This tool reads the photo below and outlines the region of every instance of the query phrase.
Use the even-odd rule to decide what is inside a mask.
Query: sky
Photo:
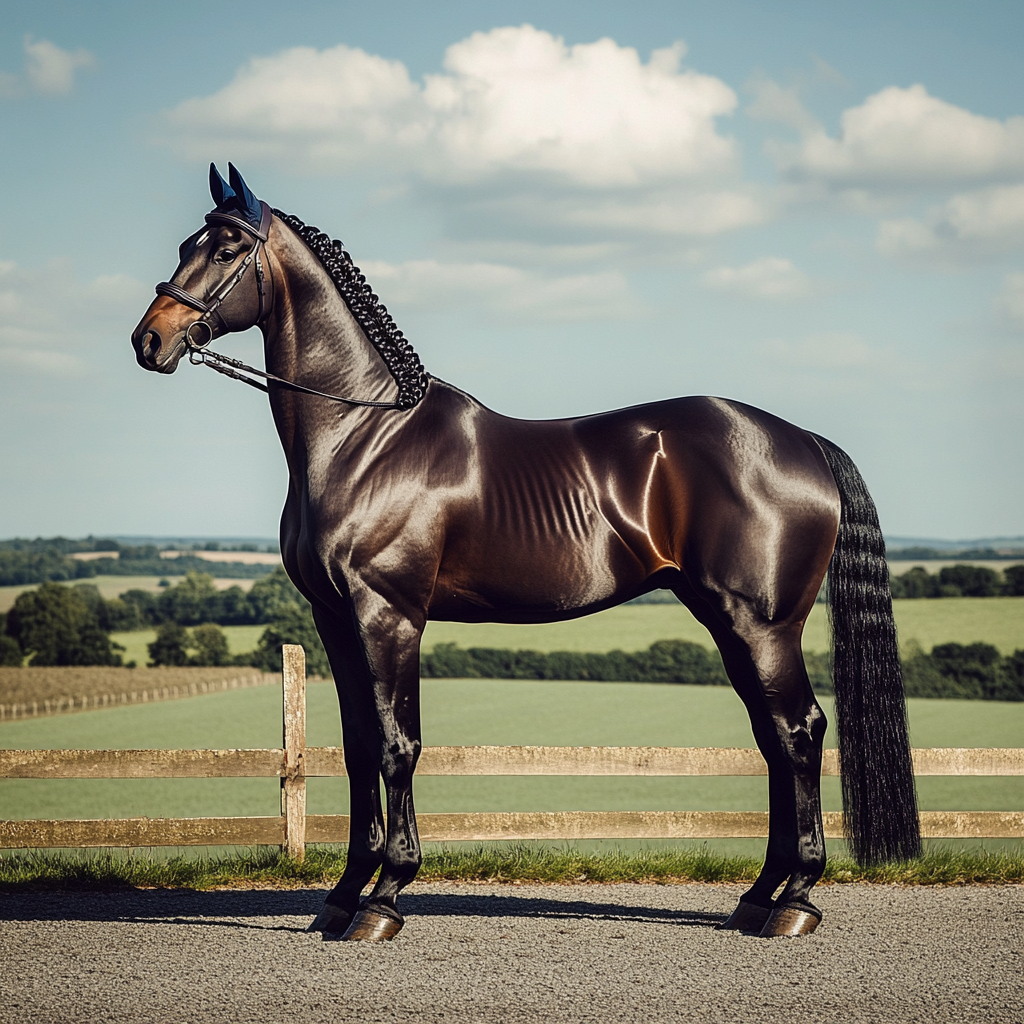
[[[173,273],[177,246],[210,208],[206,166],[234,161],[257,196],[342,239],[430,370],[508,416],[570,417],[685,394],[717,394],[763,408],[840,443],[862,468],[888,535],[952,539],[1024,535],[1024,88],[1024,6],[1016,2],[823,4],[800,2],[348,3],[27,3],[4,0],[0,23],[0,535],[276,536],[287,470],[263,395],[195,366],[165,377],[138,368],[128,340],[159,282]],[[263,356],[257,332],[222,339],[217,348],[251,362]]]

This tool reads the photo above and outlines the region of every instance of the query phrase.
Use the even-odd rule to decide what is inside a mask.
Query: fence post
[[[281,781],[281,808],[285,821],[285,850],[288,856],[298,861],[304,860],[306,821],[306,784],[304,763],[306,747],[306,682],[304,649],[299,645],[284,644],[282,648],[283,662],[283,741],[285,753],[286,772]]]

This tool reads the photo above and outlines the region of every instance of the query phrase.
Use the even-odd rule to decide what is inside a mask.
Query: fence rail
[[[279,845],[300,860],[308,842],[335,843],[348,841],[347,815],[306,815],[306,778],[345,776],[344,752],[340,748],[305,746],[305,658],[301,646],[284,646],[283,747],[262,749],[182,750],[0,750],[0,779],[277,777],[281,782],[281,816],[166,819],[0,820],[0,848],[226,845]],[[758,750],[743,748],[468,746],[424,748],[417,771],[420,775],[471,776],[764,776],[767,768]],[[427,842],[549,839],[754,838],[767,836],[766,812],[677,811],[615,812],[574,811],[570,812],[495,812],[418,814],[419,837]],[[920,748],[913,751],[915,775],[1024,776],[1024,748]],[[921,812],[922,835],[928,838],[1024,838],[1024,812]],[[823,815],[826,838],[843,836],[842,813],[828,811]],[[840,772],[836,750],[826,750],[821,774],[834,776]]]

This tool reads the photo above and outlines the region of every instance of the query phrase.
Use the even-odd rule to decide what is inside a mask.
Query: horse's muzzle
[[[165,317],[161,318],[162,310],[156,310],[151,306],[131,336],[131,342],[139,365],[147,370],[168,374],[173,373],[186,349],[185,330]],[[158,297],[153,306],[162,302]]]

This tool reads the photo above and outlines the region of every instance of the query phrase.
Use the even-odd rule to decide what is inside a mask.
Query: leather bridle
[[[241,370],[295,391],[355,406],[383,409],[400,409],[398,403],[353,399],[318,391],[255,368],[233,358],[215,352],[207,348],[216,334],[210,318],[215,318],[226,334],[233,330],[220,312],[221,304],[242,280],[250,266],[254,268],[259,305],[256,323],[234,328],[240,330],[261,324],[272,311],[274,291],[273,277],[269,262],[265,274],[261,252],[266,256],[265,248],[274,211],[266,202],[260,201],[261,217],[258,229],[239,217],[215,210],[205,216],[207,225],[226,224],[239,229],[253,238],[252,246],[235,271],[210,299],[204,299],[171,282],[160,282],[155,287],[156,295],[163,295],[196,310],[201,314],[185,331],[184,340],[190,363],[205,366],[268,393],[268,387],[237,372]],[[178,255],[182,258],[189,245],[202,232],[197,232],[182,243]],[[207,336],[203,341],[193,337],[192,332],[198,327],[205,329]]]
[[[261,201],[261,216],[259,228],[255,228],[242,218],[215,210],[205,216],[207,225],[225,224],[237,228],[253,238],[252,246],[235,271],[208,301],[171,282],[160,282],[155,287],[156,293],[173,299],[200,312],[201,316],[186,328],[185,341],[191,359],[193,352],[200,351],[212,342],[215,332],[211,319],[215,317],[225,334],[232,329],[220,312],[221,305],[243,278],[250,266],[254,267],[259,305],[256,324],[260,324],[269,314],[273,304],[273,277],[265,274],[259,251],[267,241],[273,213],[269,205]],[[204,341],[193,337],[192,331],[198,327],[205,329],[207,336]],[[191,239],[182,244],[183,252]],[[267,285],[269,281],[269,301]]]

